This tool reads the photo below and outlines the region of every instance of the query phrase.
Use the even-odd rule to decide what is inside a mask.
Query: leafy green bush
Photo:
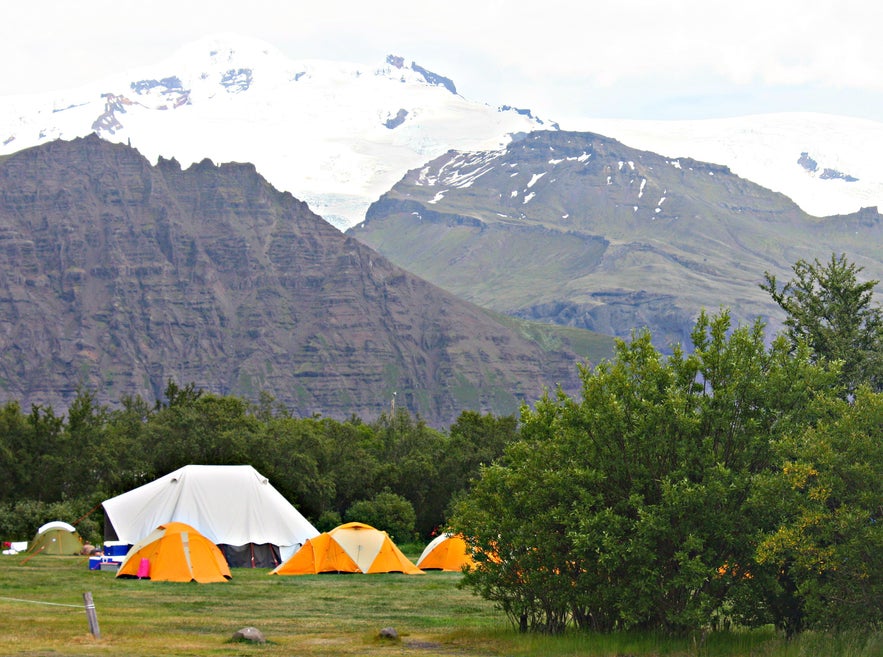
[[[340,514],[332,510],[324,511],[319,517],[314,526],[321,532],[328,532],[341,524],[342,520]]]
[[[89,510],[88,503],[83,500],[70,500],[58,502],[47,502],[29,499],[0,504],[0,537],[7,541],[31,541],[39,527],[48,522],[60,520],[72,524],[77,521],[76,530],[84,540],[93,544],[101,542],[101,533],[98,519],[91,516],[83,517]]]
[[[346,522],[361,522],[372,526],[380,530],[387,532],[394,542],[401,543],[413,541],[416,537],[415,525],[416,521],[416,515],[412,504],[402,496],[385,490],[370,500],[358,501],[351,505],[345,515]]]

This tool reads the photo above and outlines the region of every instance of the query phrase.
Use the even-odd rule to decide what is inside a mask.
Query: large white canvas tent
[[[283,561],[309,539],[320,534],[265,478],[251,466],[188,465],[149,483],[103,502],[106,520],[105,539],[135,544],[163,524],[181,522],[190,525],[220,547],[231,566],[274,567]]]

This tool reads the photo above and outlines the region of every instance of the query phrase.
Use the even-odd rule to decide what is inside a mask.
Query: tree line
[[[448,502],[465,489],[481,463],[494,461],[517,432],[516,418],[464,411],[448,431],[435,430],[403,409],[369,423],[354,417],[345,422],[323,417],[296,418],[267,394],[255,405],[237,397],[208,394],[191,384],[182,387],[170,380],[162,400],[150,404],[138,397],[122,399],[118,410],[98,404],[92,391],[80,390],[64,416],[56,414],[51,408],[36,406],[26,413],[16,401],[0,407],[0,536],[5,540],[29,539],[43,522],[60,519],[75,523],[83,537],[100,543],[104,525],[99,503],[188,464],[252,465],[321,530],[330,529],[345,520],[357,520],[378,526],[399,541],[425,540],[444,523]]]

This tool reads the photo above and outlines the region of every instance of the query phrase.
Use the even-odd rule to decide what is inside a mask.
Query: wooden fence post
[[[86,613],[91,634],[97,639],[101,638],[97,617],[97,615],[91,592],[85,592],[83,596],[84,600]]]

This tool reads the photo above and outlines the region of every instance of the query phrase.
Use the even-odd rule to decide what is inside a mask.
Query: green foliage
[[[776,568],[783,576],[787,575],[800,595],[801,626],[829,630],[869,627],[883,623],[883,396],[859,388],[853,405],[842,403],[832,418],[805,432],[789,436],[778,445],[782,463],[780,472],[768,475],[764,494],[784,500],[786,513],[780,525],[765,535],[759,546],[759,560]]]
[[[257,419],[248,413],[248,405],[242,400],[231,396],[222,397],[210,394],[178,395],[175,402],[157,410],[146,427],[145,438],[153,448],[154,457],[153,462],[158,472],[163,474],[191,463],[226,465],[250,463],[248,446],[254,439],[259,427]]]
[[[859,282],[858,277],[863,268],[847,261],[844,253],[837,257],[832,254],[831,260],[824,265],[817,259],[812,263],[800,259],[792,268],[796,277],[779,289],[775,276],[765,272],[765,283],[760,285],[786,313],[787,334],[793,345],[804,342],[810,346],[817,358],[843,363],[841,382],[851,395],[863,382],[878,391],[883,390],[883,312],[879,305],[872,307],[872,294],[878,280]]]
[[[479,567],[466,576],[466,584],[499,605],[519,629],[559,633],[570,623],[595,630],[656,629],[680,634],[726,617],[759,624],[779,620],[764,604],[754,580],[754,535],[776,515],[749,503],[753,479],[775,465],[774,442],[786,433],[812,425],[826,407],[823,401],[834,376],[810,362],[807,351],[791,356],[787,342],[779,339],[766,349],[761,325],[732,329],[727,312],[711,319],[702,313],[693,332],[694,352],[688,356],[678,350],[667,360],[652,346],[649,333],[638,333],[629,344],[620,341],[615,358],[590,371],[584,367],[582,400],[571,400],[560,392],[523,411],[520,437],[506,449],[503,461],[482,469],[482,477],[458,507],[451,524],[478,550]]]
[[[270,480],[277,489],[285,491],[293,499],[298,500],[298,509],[309,517],[319,517],[321,513],[332,508],[335,492],[332,465],[336,454],[323,429],[322,423],[312,418],[303,420],[282,417],[270,419],[262,425],[248,449],[248,460],[242,462],[252,464]]]
[[[439,469],[439,476],[446,488],[454,493],[470,488],[471,478],[475,476],[482,465],[490,464],[502,456],[505,447],[515,439],[518,433],[518,422],[515,416],[496,417],[490,414],[482,415],[473,411],[465,411],[458,418],[455,423],[451,426]]]
[[[31,438],[31,432],[26,418],[17,402],[8,402],[0,408],[0,471],[3,475],[0,479],[0,500],[12,499],[30,490],[32,475],[33,454],[30,448]]]
[[[398,409],[393,416],[382,414],[372,426],[374,437],[371,446],[372,455],[377,465],[376,476],[373,489],[375,493],[388,489],[396,492],[409,501],[416,514],[416,528],[421,535],[426,536],[438,525],[449,495],[441,499],[444,493],[439,491],[438,467],[443,455],[445,438],[442,433],[429,427],[419,418],[415,419],[403,409]]]
[[[60,520],[75,525],[77,531],[84,540],[91,543],[102,542],[98,522],[95,518],[86,517],[91,509],[88,500],[45,502],[29,499],[14,502],[0,503],[0,536],[3,540],[18,541],[31,540],[35,536],[37,529],[48,522]]]
[[[388,533],[392,540],[397,543],[411,542],[415,537],[415,529],[416,515],[412,504],[402,496],[386,490],[375,495],[372,499],[357,501],[346,511],[345,518],[347,522],[361,522]]]
[[[329,510],[323,512],[318,518],[314,525],[319,532],[328,532],[333,529],[342,524],[342,519],[340,514],[335,511]]]
[[[186,384],[183,388],[177,385],[175,381],[169,379],[164,393],[165,401],[157,400],[155,404],[156,410],[172,407],[180,405],[185,406],[191,405],[202,396],[203,391],[197,388],[193,382]]]

